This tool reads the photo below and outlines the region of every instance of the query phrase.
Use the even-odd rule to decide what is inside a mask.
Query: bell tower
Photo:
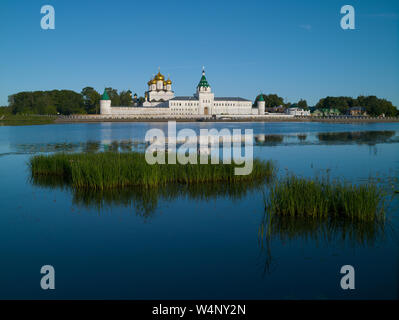
[[[197,88],[196,92],[195,97],[197,97],[199,101],[199,114],[204,115],[211,115],[215,112],[213,112],[214,99],[214,95],[211,90],[211,88],[207,80],[205,74],[205,70],[203,66],[202,75],[202,76],[198,85]]]

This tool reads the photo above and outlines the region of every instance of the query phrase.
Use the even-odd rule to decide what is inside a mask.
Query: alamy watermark
[[[145,158],[148,164],[177,164],[199,164],[209,164],[219,164],[221,154],[223,164],[234,164],[238,166],[234,170],[234,175],[248,175],[252,172],[253,166],[253,129],[245,129],[244,134],[241,133],[241,129],[233,129],[232,132],[226,128],[218,130],[214,128],[210,129],[200,129],[199,137],[194,130],[186,128],[176,132],[176,121],[168,121],[168,130],[167,137],[162,129],[152,129],[148,130],[145,136],[145,142],[150,143],[145,152]],[[242,156],[242,148],[244,145],[244,153]]]
[[[54,290],[55,288],[55,270],[53,266],[49,265],[43,265],[41,268],[40,273],[45,275],[41,278],[40,285],[43,290],[47,290],[49,289]]]
[[[349,289],[354,290],[355,288],[355,270],[353,266],[349,265],[344,265],[343,267],[342,265],[340,272],[341,274],[345,274],[341,279],[340,283],[341,287],[343,290],[347,290]]]
[[[45,15],[41,18],[40,25],[43,30],[53,29],[52,30],[56,29],[55,28],[55,10],[53,6],[49,5],[43,5],[41,8],[40,13]]]
[[[349,5],[345,5],[341,7],[341,14],[345,14],[341,19],[340,24],[342,29],[346,30],[349,29],[354,30],[355,28],[355,10],[353,6]]]
[[[43,5],[41,8],[40,13],[45,15],[41,18],[40,25],[43,30],[55,30],[55,8],[51,5]],[[342,29],[347,30],[347,29],[354,30],[355,28],[355,8],[351,5],[345,5],[340,8],[340,13],[345,15],[340,19],[340,25]],[[304,25],[304,28],[310,29],[309,25]]]

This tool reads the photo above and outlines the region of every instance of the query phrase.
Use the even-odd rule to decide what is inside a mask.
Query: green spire
[[[260,94],[259,99],[258,97],[258,101],[264,101],[263,94]]]
[[[198,87],[210,87],[210,86],[205,76],[205,72],[203,68],[202,76],[198,85]]]
[[[110,100],[110,99],[106,90],[105,88],[104,91],[104,92],[102,96],[102,100]]]

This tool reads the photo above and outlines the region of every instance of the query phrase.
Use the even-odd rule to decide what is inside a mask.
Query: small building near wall
[[[314,116],[320,116],[318,117],[325,116],[337,116],[341,114],[339,110],[335,108],[324,108],[320,109],[316,109],[311,112],[311,115]]]
[[[364,107],[356,106],[348,109],[346,113],[347,115],[356,116],[367,116],[367,113],[365,108]]]
[[[296,116],[310,116],[310,112],[309,110],[305,110],[301,108],[295,106],[291,106],[293,107],[290,107],[285,110],[285,114]]]
[[[285,113],[285,112],[287,108],[282,105],[278,105],[280,106],[270,107],[266,107],[265,110],[267,113]]]

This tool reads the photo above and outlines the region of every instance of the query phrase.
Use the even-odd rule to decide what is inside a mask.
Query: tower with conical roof
[[[111,105],[111,100],[105,88],[104,91],[100,101],[100,114],[110,115],[112,114]]]
[[[257,101],[258,113],[260,115],[264,115],[265,113],[265,101],[263,95],[263,93],[261,93]]]
[[[202,75],[202,76],[199,83],[197,87],[197,92],[211,92],[211,88],[207,80],[205,74],[205,70],[203,66]]]
[[[206,115],[211,115],[215,112],[213,112],[214,100],[214,95],[211,90],[211,88],[207,80],[205,74],[205,70],[203,66],[202,75],[202,76],[198,84],[195,96],[199,101],[199,114]]]

